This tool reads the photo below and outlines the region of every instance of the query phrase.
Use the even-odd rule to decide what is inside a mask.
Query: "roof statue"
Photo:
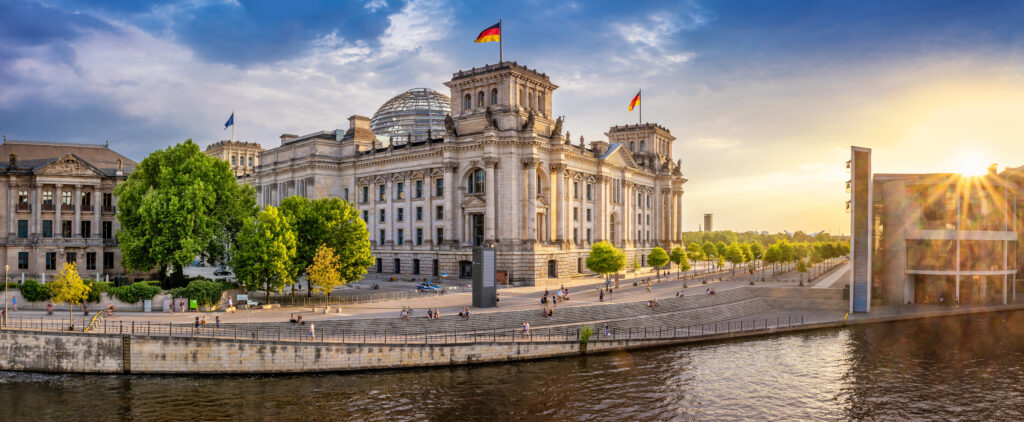
[[[9,155],[9,169],[13,169],[17,167],[17,155],[13,153]]]
[[[485,118],[487,126],[485,127],[488,129],[497,129],[497,123],[492,112],[491,107],[487,106],[485,113]]]
[[[447,114],[444,120],[444,124],[447,135],[454,137],[457,137],[458,135],[457,129],[456,129],[454,120],[450,114]]]
[[[531,109],[528,116],[526,121],[521,128],[520,132],[526,132],[524,131],[531,130],[531,132],[534,128],[535,122],[535,118],[533,113]]]
[[[563,116],[560,116],[556,119],[554,128],[551,133],[551,138],[555,138],[561,136],[561,132],[563,124]]]

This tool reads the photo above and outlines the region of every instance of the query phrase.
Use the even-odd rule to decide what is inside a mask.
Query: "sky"
[[[637,113],[626,109],[636,90],[643,89],[644,120],[667,126],[675,137],[673,157],[682,161],[686,179],[683,226],[697,231],[704,213],[715,214],[715,229],[849,232],[845,164],[851,145],[872,148],[875,172],[979,172],[992,163],[1013,167],[1024,165],[1024,3],[991,1],[629,1],[511,1],[493,2],[417,0],[258,2],[231,0],[106,1],[102,2],[1,0],[0,5],[0,132],[12,139],[104,143],[134,159],[192,137],[201,147],[231,136],[222,125],[235,110],[238,139],[276,147],[281,133],[301,134],[346,127],[350,114],[370,115],[388,99],[414,86],[448,92],[443,84],[455,71],[497,62],[497,43],[473,44],[477,33],[503,18],[504,58],[544,71],[559,88],[552,97],[554,114],[565,115],[565,129],[590,141],[604,139],[609,126],[637,122]]]

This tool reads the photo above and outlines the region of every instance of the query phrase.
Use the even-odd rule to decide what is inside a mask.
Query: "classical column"
[[[410,245],[415,245],[415,236],[413,226],[413,222],[415,218],[415,213],[412,204],[412,197],[414,192],[414,188],[410,174],[405,180],[406,192],[404,192],[405,198],[405,219],[406,217],[405,226],[405,241]]]
[[[593,220],[592,225],[594,229],[593,237],[594,243],[602,241],[608,240],[607,231],[607,216],[605,215],[606,209],[605,204],[607,197],[605,190],[606,184],[606,176],[599,175],[595,178],[594,195],[592,205]]]
[[[81,185],[76,184],[74,194],[72,201],[74,207],[73,228],[73,237],[77,238],[81,238]]]
[[[370,238],[374,240],[373,246],[382,245],[382,239],[380,239],[377,226],[379,218],[379,212],[376,206],[377,201],[375,188],[377,189],[376,183],[370,181],[367,187],[368,191],[367,199],[368,209],[368,229],[370,232]]]
[[[41,236],[41,198],[42,184],[36,184],[33,189],[32,208],[31,214],[32,216],[32,226],[33,234]]]
[[[435,234],[435,208],[433,191],[431,189],[434,178],[428,169],[424,180],[425,200],[425,210],[424,217],[426,220],[426,225],[423,243],[426,245],[434,245],[433,238]]]
[[[681,201],[683,193],[678,191],[676,202],[677,200],[676,215],[676,241],[682,244],[682,234],[683,230],[682,221],[682,203]]]
[[[16,218],[16,205],[14,199],[14,192],[17,188],[14,183],[9,183],[8,190],[8,198],[7,202],[8,206],[7,216],[8,228],[9,237],[15,237],[14,221]]]
[[[396,237],[395,228],[397,227],[396,214],[393,200],[395,193],[395,184],[389,174],[388,180],[386,182],[385,198],[386,210],[386,216],[384,224],[385,232],[385,239],[389,238],[392,246],[396,244]],[[391,224],[387,224],[390,220]]]
[[[537,176],[536,169],[537,163],[532,157],[522,160],[523,165],[526,170],[526,176],[527,180],[526,187],[526,226],[527,228],[525,237],[522,241],[532,243],[538,241],[540,237],[537,228],[536,204],[537,188],[536,180]]]
[[[561,244],[567,240],[565,232],[566,225],[565,218],[566,213],[564,199],[565,184],[563,172],[565,168],[565,164],[552,164],[549,169],[555,176],[555,188],[554,201],[551,202],[556,208],[554,217],[557,228],[556,237],[556,241]]]
[[[452,246],[458,246],[459,242],[458,231],[456,225],[456,195],[455,177],[454,173],[458,167],[458,162],[451,161],[444,164],[443,185],[444,217],[445,243]]]
[[[119,219],[115,217],[111,220],[113,221],[112,228],[112,237],[116,242],[118,232],[119,232],[121,225]],[[112,200],[115,212],[116,211],[119,203],[119,198],[116,194],[112,194]]]
[[[63,206],[62,197],[62,184],[55,184],[54,198],[53,198],[55,213],[55,221],[53,225],[54,237],[57,238],[63,237],[62,204]]]
[[[496,233],[495,229],[496,219],[496,197],[495,170],[498,164],[498,159],[493,157],[485,157],[484,160],[485,167],[486,189],[485,199],[486,203],[485,224],[485,243],[490,244],[494,244],[496,239]]]
[[[102,238],[101,213],[101,209],[100,205],[102,202],[100,189],[100,185],[93,185],[92,201],[91,202],[93,212],[92,235],[93,238]]]

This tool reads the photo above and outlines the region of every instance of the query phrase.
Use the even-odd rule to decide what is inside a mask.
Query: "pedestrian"
[[[606,321],[605,328],[605,335],[606,337],[610,336],[610,323]]]
[[[82,309],[83,313],[84,316],[88,316],[88,311],[87,306],[83,301],[82,305]]]
[[[14,311],[17,311],[17,299],[16,297],[12,297],[12,306]]]
[[[7,325],[7,312],[7,310],[0,311],[0,325],[1,323],[3,327]]]
[[[604,301],[604,290],[600,290],[599,297],[599,301],[602,302]]]
[[[311,340],[314,339],[315,339],[315,332],[314,323],[311,322],[309,325],[309,336]]]
[[[220,320],[219,315],[215,317],[215,327],[219,329],[220,327]]]
[[[185,300],[183,297],[180,301],[180,312],[183,313],[186,311],[186,305]]]
[[[195,319],[194,324],[194,328],[197,329],[200,327],[200,321],[199,316],[196,316]]]
[[[52,315],[53,313],[53,307],[52,303],[47,303],[47,315]]]

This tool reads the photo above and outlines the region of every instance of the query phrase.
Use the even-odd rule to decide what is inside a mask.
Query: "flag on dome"
[[[501,42],[501,23],[499,22],[484,30],[480,33],[478,37],[475,41],[476,43],[491,42]]]
[[[641,93],[639,90],[638,92],[632,100],[629,105],[628,111],[632,111],[634,107],[640,104]]]

